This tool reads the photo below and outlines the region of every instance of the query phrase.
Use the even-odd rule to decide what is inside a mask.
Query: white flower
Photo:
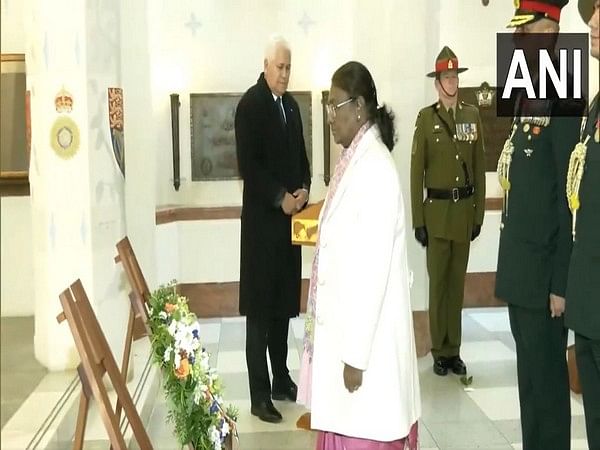
[[[160,319],[164,320],[168,319],[166,318],[168,317],[166,312],[164,311],[160,311],[160,313],[158,315]]]
[[[170,346],[168,346],[165,351],[164,353],[163,360],[166,362],[170,360],[171,355],[173,351],[173,348]]]
[[[199,365],[200,363],[200,368],[204,373],[208,373],[210,369],[209,360],[209,356],[207,352],[203,351],[199,358],[200,358]]]
[[[194,337],[193,333],[197,328],[194,324],[188,325],[183,321],[180,322],[174,321],[169,325],[168,331],[173,336],[175,348],[185,351],[188,357],[193,355],[200,347],[200,341]]]
[[[174,365],[176,369],[179,369],[181,361],[181,356],[178,352],[177,354],[176,352],[174,360]]]
[[[227,436],[229,434],[230,430],[229,424],[226,419],[225,421],[224,419],[221,431],[221,433],[223,436]]]
[[[176,331],[178,326],[178,322],[174,320],[169,324],[168,331],[171,336],[175,336]]]
[[[197,383],[194,393],[194,400],[195,404],[199,404],[202,399],[204,398],[205,394],[208,390],[208,386],[200,382]]]
[[[213,425],[211,425],[208,430],[209,437],[214,446],[215,450],[220,450],[221,448],[221,436],[219,430]]]
[[[202,399],[202,394],[199,390],[195,390],[194,393],[194,403],[197,405],[201,404],[200,403],[201,397]]]

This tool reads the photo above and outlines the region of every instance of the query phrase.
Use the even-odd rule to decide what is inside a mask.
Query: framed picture
[[[236,150],[234,122],[236,109],[243,93],[206,93],[206,94],[190,94],[191,134],[191,157],[192,181],[231,180],[239,178]],[[308,91],[291,92],[299,105],[308,159],[312,167],[312,94]]]
[[[28,175],[30,136],[29,98],[26,89],[25,54],[1,54],[0,94],[1,100],[0,123],[0,183],[3,188],[8,185],[28,185]]]
[[[336,164],[339,158],[342,148],[341,146],[336,144],[333,138],[330,125],[328,121],[327,107],[326,106],[328,102],[329,91],[325,90],[322,93],[321,103],[322,107],[323,143],[324,179],[325,186],[328,186],[334,172]]]

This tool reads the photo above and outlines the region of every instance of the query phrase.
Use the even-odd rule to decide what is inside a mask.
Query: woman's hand
[[[344,364],[343,379],[344,377],[344,384],[347,390],[351,393],[359,389],[362,384],[362,377],[363,371],[355,368],[347,364]]]

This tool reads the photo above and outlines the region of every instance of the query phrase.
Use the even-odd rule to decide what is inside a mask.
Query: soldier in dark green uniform
[[[584,102],[549,100],[528,100],[522,96],[516,105],[516,117],[513,122],[511,137],[507,140],[498,162],[498,173],[504,192],[504,197],[495,293],[497,297],[507,302],[511,329],[516,345],[519,398],[523,448],[527,450],[568,450],[570,446],[570,400],[566,353],[567,336],[563,316],[568,268],[571,249],[570,216],[565,193],[566,177],[570,153],[579,138],[579,119],[575,117],[556,117],[561,109],[570,108],[576,113],[583,112]],[[517,1],[517,10],[508,27],[516,27],[516,33],[544,33],[550,37],[559,31],[560,11],[569,0]]]
[[[600,143],[599,96],[598,92],[590,105],[588,117],[582,119],[580,141],[572,153],[567,180],[567,191],[569,203],[573,216],[572,229],[574,239],[569,271],[566,295],[565,324],[575,332],[576,357],[579,376],[582,389],[589,449],[600,449]],[[579,9],[581,16],[590,28],[591,55],[598,60],[600,56],[600,0],[579,0]]]
[[[484,143],[478,108],[458,101],[458,74],[468,69],[459,67],[457,56],[448,47],[444,47],[436,59],[435,71],[426,76],[435,77],[435,85],[439,95],[439,101],[421,110],[417,118],[412,147],[411,166],[411,192],[413,224],[416,239],[427,249],[427,266],[429,277],[429,315],[434,373],[444,376],[451,370],[456,374],[466,374],[466,367],[460,356],[461,332],[461,313],[463,300],[465,276],[471,242],[479,235],[483,221],[485,197],[485,166]],[[426,198],[422,197],[426,187]]]

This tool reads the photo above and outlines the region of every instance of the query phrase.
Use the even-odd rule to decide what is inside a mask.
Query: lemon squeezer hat
[[[435,67],[434,71],[427,74],[427,77],[435,77],[439,74],[445,71],[452,70],[456,70],[458,74],[465,71],[469,69],[463,67],[459,67],[458,59],[456,55],[448,46],[444,46],[440,52],[436,59]]]

